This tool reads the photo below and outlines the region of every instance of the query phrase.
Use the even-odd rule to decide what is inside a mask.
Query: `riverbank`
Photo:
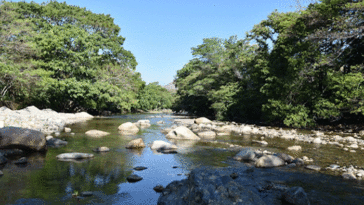
[[[66,125],[82,122],[93,118],[93,116],[85,112],[75,113],[59,113],[50,109],[46,109],[40,110],[34,106],[30,106],[20,110],[12,110],[6,107],[0,107],[0,128],[10,126],[25,128],[31,129],[43,132],[45,134],[50,134],[62,131]]]
[[[265,152],[269,155],[274,155],[278,153],[270,152],[269,149],[273,150],[278,147],[285,152],[295,156],[290,158],[303,162],[305,168],[320,171],[331,172],[332,175],[340,175],[345,179],[355,179],[360,180],[364,179],[364,164],[362,160],[353,160],[364,153],[364,130],[357,133],[346,133],[326,132],[310,130],[283,129],[278,127],[260,126],[256,125],[240,124],[232,122],[225,122],[211,121],[206,118],[198,118],[196,119],[177,119],[173,121],[175,125],[162,131],[168,136],[172,136],[171,133],[178,135],[176,128],[183,126],[189,129],[200,138],[201,141],[205,141],[211,143],[220,144],[229,148],[240,150],[245,146],[238,143],[234,143],[235,140],[244,139],[253,143],[249,146],[261,147],[261,152]],[[233,144],[219,139],[229,137],[234,136]],[[293,165],[285,163],[288,166],[296,166],[297,162]],[[324,160],[319,158],[319,156],[327,159]]]

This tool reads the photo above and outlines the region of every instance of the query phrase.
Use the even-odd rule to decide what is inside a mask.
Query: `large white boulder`
[[[271,155],[266,155],[261,157],[255,162],[255,166],[258,167],[272,167],[283,166],[285,164],[284,160],[277,156]]]
[[[212,123],[212,121],[204,117],[200,117],[200,118],[195,119],[195,123],[198,124],[207,124]]]
[[[118,128],[122,135],[123,134],[128,135],[132,135],[137,133],[139,132],[139,128],[134,124],[130,122],[126,122],[126,123],[121,124]]]
[[[173,149],[177,149],[177,146],[173,144],[163,141],[159,140],[155,140],[157,141],[153,141],[153,142],[150,146],[151,149],[154,150],[160,151],[165,150]]]
[[[181,126],[179,127],[178,127],[169,132],[166,136],[167,138],[176,139],[182,139],[195,140],[199,140],[201,139],[190,130],[186,127],[185,126]]]
[[[98,138],[106,136],[110,134],[110,133],[98,130],[90,130],[84,133],[86,134],[86,135],[90,137]]]

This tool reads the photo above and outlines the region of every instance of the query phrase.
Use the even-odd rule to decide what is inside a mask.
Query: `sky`
[[[149,83],[158,81],[160,85],[165,85],[173,81],[177,71],[192,59],[191,48],[202,44],[204,38],[209,38],[216,37],[225,39],[236,34],[240,40],[244,38],[246,33],[252,29],[254,25],[267,18],[268,15],[276,9],[281,12],[294,11],[297,0],[223,0],[123,0],[65,0],[68,5],[76,5],[87,9],[94,13],[102,14],[110,14],[116,24],[121,28],[120,35],[126,38],[123,46],[127,50],[131,51],[134,55],[138,63],[136,71],[141,73],[142,78],[145,82]],[[47,2],[46,1],[36,0],[32,0],[37,3]]]

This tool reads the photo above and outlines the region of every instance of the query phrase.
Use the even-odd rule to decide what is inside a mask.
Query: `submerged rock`
[[[164,189],[165,188],[161,185],[158,185],[154,187],[153,190],[154,190],[158,193],[163,191]]]
[[[103,137],[109,135],[110,135],[110,133],[98,130],[90,130],[84,133],[86,134],[86,135],[90,137],[98,138]]]
[[[302,187],[293,187],[289,189],[284,193],[282,195],[282,199],[287,202],[291,204],[298,205],[310,205],[310,203],[308,197],[306,193]]]
[[[138,167],[134,167],[133,169],[139,171],[141,171],[147,169],[147,167],[141,166],[136,166]]]
[[[66,141],[64,141],[57,138],[48,138],[47,142],[47,146],[54,147],[58,148],[57,147],[68,145],[67,144],[69,143]]]
[[[105,146],[101,147],[99,147],[92,150],[95,152],[107,152],[111,150],[107,147],[103,147]]]
[[[133,174],[127,177],[127,181],[133,183],[133,182],[137,182],[143,179],[143,178],[137,175]]]
[[[15,164],[27,164],[28,162],[28,161],[26,157],[23,157],[13,162]]]
[[[94,156],[93,154],[85,153],[80,153],[74,152],[76,153],[64,153],[56,156],[56,158],[60,160],[65,159],[80,159],[93,158]]]

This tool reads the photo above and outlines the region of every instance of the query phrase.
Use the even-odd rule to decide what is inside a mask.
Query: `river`
[[[132,115],[113,116],[105,118],[95,118],[86,122],[76,124],[69,126],[76,135],[72,136],[68,133],[61,133],[60,139],[68,140],[68,145],[60,148],[49,148],[45,154],[35,153],[27,155],[29,163],[20,167],[10,162],[0,167],[4,174],[0,179],[0,204],[129,204],[133,205],[140,204],[156,204],[160,194],[154,191],[153,187],[159,184],[165,187],[172,181],[185,179],[190,170],[200,166],[223,167],[238,163],[229,159],[238,152],[226,148],[220,143],[177,141],[177,146],[180,147],[177,154],[161,154],[154,152],[148,147],[138,150],[125,149],[126,143],[133,139],[141,137],[147,145],[155,140],[167,140],[160,130],[167,127],[171,127],[176,116],[169,114],[136,114]],[[342,204],[355,204],[363,200],[364,186],[360,181],[345,181],[337,174],[323,171],[319,173],[301,168],[288,169],[284,168],[277,168],[294,173],[296,178],[290,182],[292,186],[297,185],[302,186],[309,194],[315,191],[320,194],[327,203],[337,200]],[[363,152],[359,151],[355,155],[340,150],[332,149],[328,146],[319,147],[302,143],[303,151],[298,153],[293,152],[288,153],[295,157],[305,155],[315,160],[315,164],[325,167],[334,161],[341,162],[341,165],[347,164],[364,165]],[[105,153],[96,153],[93,159],[80,162],[63,162],[56,159],[56,155],[67,152],[78,152],[93,153],[92,149],[101,146],[108,146],[112,151]],[[152,126],[141,131],[136,136],[124,136],[118,133],[117,127],[124,122],[135,122],[141,119],[149,119]],[[254,136],[247,137],[237,136],[227,136],[216,139],[220,142],[226,142],[259,148],[252,140]],[[268,140],[269,146],[263,148],[270,151],[287,153],[286,147],[294,144],[294,142],[276,139]],[[84,132],[94,129],[110,132],[110,135],[99,139],[95,139],[85,136]],[[126,177],[133,173],[143,177],[141,181],[134,183],[127,182]],[[80,199],[71,196],[85,191],[91,191],[94,195]],[[141,171],[132,170],[136,166],[144,166],[148,168]],[[166,123],[161,125],[156,123],[162,120]],[[325,200],[325,193],[332,195]]]

